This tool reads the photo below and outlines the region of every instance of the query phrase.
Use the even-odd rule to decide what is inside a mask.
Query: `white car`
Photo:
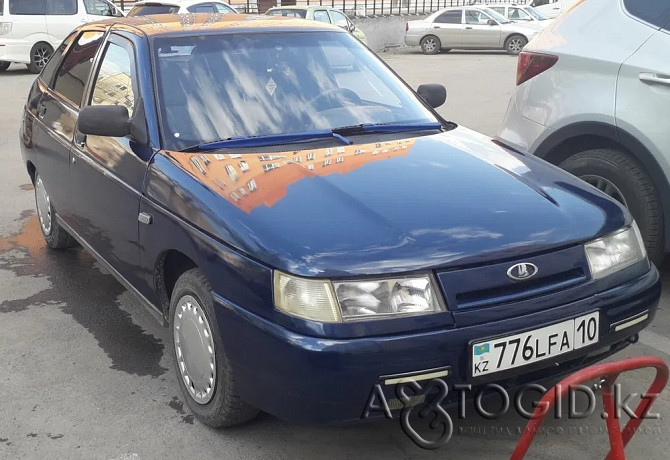
[[[197,13],[208,13],[237,14],[237,11],[231,6],[225,2],[196,0],[172,1],[154,1],[149,0],[136,2],[127,15],[128,17],[158,14],[174,14]]]
[[[503,4],[487,4],[482,6],[484,6],[496,12],[502,16],[514,22],[522,23],[539,26],[543,28],[550,24],[553,21],[529,5]]]
[[[533,0],[530,6],[534,8],[546,17],[551,19],[555,18],[567,10],[577,2],[582,0]],[[637,0],[640,1],[649,1],[647,0]]]
[[[421,46],[422,51],[426,54],[432,54],[453,49],[503,49],[514,55],[518,54],[529,41],[540,31],[542,27],[523,24],[514,23],[492,10],[485,7],[464,6],[445,8],[422,20],[410,21],[406,23],[404,42],[409,46]]]
[[[670,118],[670,61],[665,53],[670,49],[670,0],[586,0],[576,5],[543,31],[520,55],[517,74],[517,87],[510,100],[503,127],[497,139],[517,151],[536,155],[571,172],[627,206],[640,228],[650,257],[658,263],[670,248]]]
[[[124,13],[108,0],[0,0],[0,72],[4,72],[12,62],[25,64],[32,73],[39,73],[46,63],[56,47],[62,42],[73,29],[83,23],[95,21],[111,17],[122,17]]]

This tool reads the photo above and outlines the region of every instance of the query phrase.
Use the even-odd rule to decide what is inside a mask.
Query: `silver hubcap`
[[[511,40],[510,40],[508,48],[512,51],[515,52],[520,52],[522,49],[524,45],[523,41],[519,38],[515,38]]]
[[[424,51],[429,52],[433,52],[436,48],[436,43],[434,39],[431,38],[424,41],[424,46],[423,44]]]
[[[38,214],[42,230],[45,235],[50,235],[52,224],[52,217],[51,213],[50,200],[42,181],[41,177],[38,176],[35,188],[36,201]]]
[[[216,362],[215,349],[210,326],[202,308],[194,297],[187,295],[180,299],[177,305],[174,320],[174,341],[176,356],[180,373],[185,385],[194,401],[200,404],[207,404],[213,396],[216,380]]]
[[[36,66],[42,69],[46,64],[51,54],[51,50],[45,46],[41,46],[35,49],[33,56],[33,60]]]
[[[594,175],[585,175],[580,177],[581,179],[595,187],[603,192],[607,195],[613,198],[626,207],[628,207],[624,196],[618,187],[613,183],[607,179],[600,176]]]

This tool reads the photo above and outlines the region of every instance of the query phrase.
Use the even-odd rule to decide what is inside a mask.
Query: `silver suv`
[[[497,137],[500,141],[518,151],[539,156],[578,176],[628,207],[639,226],[651,259],[659,263],[670,247],[670,127],[670,63],[666,53],[670,48],[670,0],[587,0],[577,4],[550,25],[524,49],[519,58],[517,74],[517,88],[510,100],[503,128]]]

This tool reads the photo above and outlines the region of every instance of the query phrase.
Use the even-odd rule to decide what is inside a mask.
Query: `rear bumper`
[[[330,422],[360,420],[375,384],[380,383],[388,400],[395,399],[395,388],[384,384],[380,377],[449,367],[449,375],[443,379],[448,384],[483,384],[487,381],[472,381],[468,369],[470,351],[469,344],[472,340],[513,333],[522,330],[541,327],[596,310],[600,311],[600,339],[598,344],[535,364],[533,368],[523,368],[488,378],[507,388],[558,377],[611,355],[628,344],[628,339],[649,324],[655,314],[661,291],[658,273],[653,266],[645,275],[598,295],[540,312],[469,327],[435,330],[421,333],[340,340],[309,337],[297,334],[230,304],[215,294],[215,308],[227,355],[236,374],[242,397],[251,404],[280,418],[313,422]],[[616,332],[611,325],[648,311],[648,319]]]

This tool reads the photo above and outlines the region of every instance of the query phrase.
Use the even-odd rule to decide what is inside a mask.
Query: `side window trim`
[[[131,70],[131,81],[135,94],[134,108],[137,108],[137,103],[141,97],[141,89],[138,74],[137,51],[132,41],[113,31],[111,31],[108,35],[98,51],[92,73],[84,93],[84,103],[82,107],[91,105],[95,84],[110,42],[125,49],[130,54]]]

